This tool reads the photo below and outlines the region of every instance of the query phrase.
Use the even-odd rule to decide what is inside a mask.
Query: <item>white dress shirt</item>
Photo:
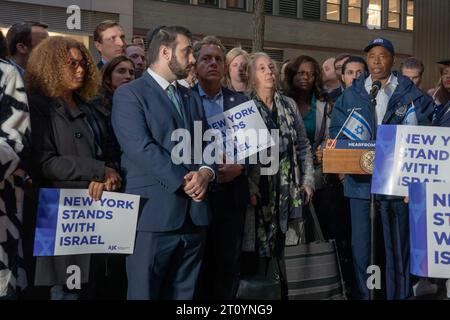
[[[376,106],[376,121],[378,125],[381,125],[388,106],[389,101],[392,96],[398,85],[398,79],[392,72],[386,84],[380,89],[376,98],[377,105]],[[371,74],[365,81],[365,89],[369,95],[372,88],[373,80]]]
[[[167,80],[155,72],[150,68],[148,68],[147,71],[149,74],[158,84],[164,91],[165,92],[170,84]],[[215,179],[215,173],[213,169],[211,167],[207,166],[202,166],[198,169],[200,170],[204,168],[207,169],[211,171],[213,175],[211,179],[211,181]],[[174,81],[172,84],[177,88],[177,81]]]

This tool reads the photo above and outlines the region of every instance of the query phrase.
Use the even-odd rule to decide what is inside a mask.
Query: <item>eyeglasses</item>
[[[67,61],[67,65],[68,65],[74,70],[79,69],[77,68],[81,66],[84,70],[85,69],[88,67],[88,63],[85,59],[79,60],[77,60],[73,58],[69,58]]]

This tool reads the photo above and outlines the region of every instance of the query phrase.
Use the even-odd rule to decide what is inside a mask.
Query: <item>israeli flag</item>
[[[372,135],[371,125],[366,121],[362,115],[356,111],[353,111],[346,124],[343,129],[343,133],[351,140],[361,141],[370,140]]]
[[[404,125],[418,125],[417,115],[416,114],[414,102],[411,102],[411,106],[408,110],[402,123]]]

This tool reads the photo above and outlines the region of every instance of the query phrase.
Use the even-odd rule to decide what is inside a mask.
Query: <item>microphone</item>
[[[373,82],[372,87],[370,93],[370,95],[372,99],[375,99],[378,93],[381,88],[381,82],[377,80]]]

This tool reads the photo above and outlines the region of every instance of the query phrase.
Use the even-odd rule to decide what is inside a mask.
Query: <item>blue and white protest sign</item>
[[[450,184],[446,183],[415,183],[410,186],[409,198],[410,220],[411,266],[411,273],[421,277],[450,278]]]
[[[250,100],[220,114],[214,116],[207,119],[210,129],[215,129],[221,131],[225,148],[221,148],[229,159],[235,161],[239,161],[268,148],[275,144],[254,102]]]
[[[140,197],[135,195],[109,192],[103,192],[101,200],[95,201],[88,195],[88,190],[76,189],[40,189],[34,249],[34,256],[47,256],[102,253],[112,253],[129,254],[133,253]]]
[[[375,151],[375,155],[374,170],[372,180],[372,193],[377,194],[400,196],[408,196],[408,187],[411,183],[430,182],[444,182],[450,179],[450,128],[417,126],[407,126],[381,125],[378,129]]]

